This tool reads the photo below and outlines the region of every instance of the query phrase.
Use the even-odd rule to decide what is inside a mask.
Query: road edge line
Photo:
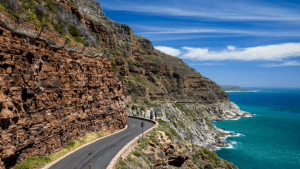
[[[140,135],[136,137],[124,146],[111,161],[107,168],[107,169],[111,169],[115,168],[115,167],[118,163],[121,157],[124,158],[129,154],[134,147],[138,144],[137,141],[142,135],[141,133]],[[129,116],[127,117],[139,119],[151,122],[155,124],[155,125],[143,133],[144,135],[151,131],[152,129],[157,128],[159,123],[156,121],[151,120],[139,117],[133,116]]]
[[[120,130],[117,132],[105,136],[95,140],[89,143],[82,145],[82,146],[75,149],[71,151],[59,158],[46,165],[45,167],[41,168],[42,169],[48,169],[52,166],[60,161],[66,157],[81,149],[81,148],[85,148],[84,147],[89,145],[97,141],[113,135],[118,133],[128,128],[128,126],[126,123],[126,127],[121,130]]]

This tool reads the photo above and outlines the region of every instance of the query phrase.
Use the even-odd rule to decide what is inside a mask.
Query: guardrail
[[[124,158],[131,152],[138,143],[138,139],[144,134],[144,135],[148,133],[153,129],[158,127],[159,123],[155,121],[138,117],[134,116],[127,116],[129,117],[143,120],[151,122],[155,124],[155,125],[143,133],[136,137],[122,148],[112,160],[108,166],[107,169],[113,169],[118,164],[121,157]]]

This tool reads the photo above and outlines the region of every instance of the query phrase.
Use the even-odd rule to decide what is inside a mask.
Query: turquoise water
[[[253,117],[244,117],[238,120],[224,121],[213,122],[218,128],[223,127],[228,131],[231,131],[242,134],[237,137],[229,137],[225,140],[233,141],[231,148],[223,148],[216,153],[222,158],[237,165],[241,169],[300,169],[300,89],[252,89],[253,90],[258,90],[271,91],[273,92],[243,93],[228,93],[231,100],[235,103],[243,110],[255,114]]]

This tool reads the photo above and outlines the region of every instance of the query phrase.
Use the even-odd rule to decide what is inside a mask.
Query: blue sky
[[[239,85],[243,87],[300,87],[300,2],[285,0],[260,1],[254,0],[248,1],[228,0],[211,0],[207,1],[195,0],[166,0],[162,1],[154,0],[99,0],[106,15],[110,18],[118,22],[127,24],[133,29],[136,34],[141,35],[151,40],[155,48],[172,55],[181,58],[203,75],[213,80],[221,85]]]

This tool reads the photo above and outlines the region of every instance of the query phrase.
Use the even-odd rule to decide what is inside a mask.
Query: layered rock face
[[[95,58],[85,57],[84,55],[67,51],[62,48],[54,48],[43,41],[34,39],[14,33],[0,27],[0,134],[0,157],[1,161],[0,168],[7,168],[13,166],[19,161],[28,156],[44,156],[58,151],[71,141],[80,136],[93,131],[116,130],[124,128],[127,122],[127,115],[125,111],[125,107],[123,91],[124,91],[123,85],[112,69],[111,61],[99,57]]]

